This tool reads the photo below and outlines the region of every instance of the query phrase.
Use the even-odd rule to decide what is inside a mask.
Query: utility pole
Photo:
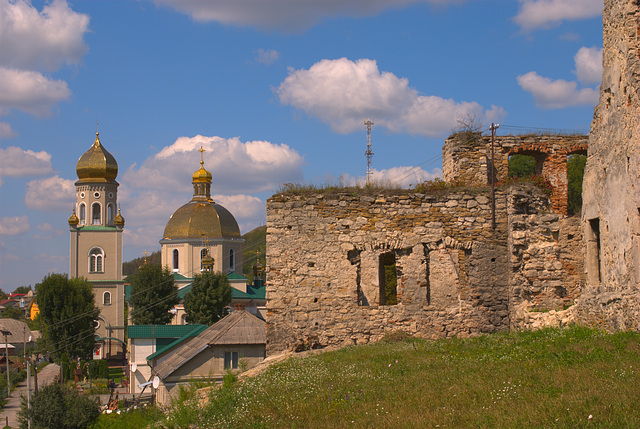
[[[7,398],[9,397],[10,393],[10,379],[9,364],[8,343],[8,335],[11,335],[11,332],[6,330],[1,330],[0,332],[5,338],[5,354],[6,364],[7,386]]]
[[[496,229],[495,202],[495,177],[494,160],[495,162],[494,153],[494,142],[495,130],[499,129],[499,124],[492,123],[490,128],[491,132],[491,163],[490,167],[491,173],[490,172],[491,192],[491,205],[492,225],[492,229]]]
[[[366,180],[366,184],[369,185],[371,181],[372,171],[371,169],[373,152],[371,150],[371,128],[374,122],[365,118],[364,123],[367,128],[367,149],[365,153],[367,160]]]

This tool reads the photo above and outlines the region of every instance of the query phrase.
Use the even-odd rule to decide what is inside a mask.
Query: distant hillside
[[[262,265],[265,265],[266,247],[266,226],[260,226],[242,236],[245,240],[245,244],[243,252],[243,274],[251,280],[252,282],[253,278],[252,266],[256,263],[256,257],[258,257]]]
[[[252,282],[253,278],[252,268],[256,261],[256,251],[258,251],[258,256],[262,264],[265,265],[266,245],[266,226],[260,226],[242,236],[245,241],[245,245],[243,253],[243,274],[248,277]],[[143,256],[123,263],[123,276],[127,277],[138,272],[139,267],[144,263],[145,257]],[[161,265],[161,252],[157,251],[150,254],[146,257],[148,263]]]

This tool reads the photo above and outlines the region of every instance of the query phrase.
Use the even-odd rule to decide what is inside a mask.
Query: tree
[[[27,409],[27,399],[23,396],[21,402],[21,409],[18,416],[21,428],[27,428],[29,418],[31,418],[31,429],[47,429],[51,428],[72,429],[89,427],[100,415],[98,400],[79,394],[74,390],[70,390],[57,383],[53,383],[43,387],[31,402],[31,409]]]
[[[16,294],[27,294],[30,290],[31,292],[31,287],[30,285],[28,286],[20,286],[15,289],[13,293]]]
[[[99,317],[99,311],[95,304],[92,285],[86,280],[82,278],[69,279],[66,274],[50,274],[43,279],[42,283],[36,285],[36,290],[40,312],[39,317],[42,323],[43,333],[50,352],[54,357],[58,358],[64,353],[73,358],[91,358],[95,345],[95,336],[94,321]]]
[[[17,307],[11,306],[7,306],[2,312],[2,317],[5,318],[12,318],[12,319],[24,321],[25,319],[24,311]]]
[[[522,178],[526,178],[531,177],[535,175],[536,169],[536,161],[534,157],[525,155],[517,154],[513,154],[509,159],[508,167],[509,169],[509,177]]]
[[[129,301],[132,320],[133,324],[169,324],[173,316],[169,311],[174,306],[178,304],[177,288],[174,283],[174,278],[171,272],[166,268],[153,264],[145,264],[140,267],[138,272],[131,277],[131,297]]]
[[[574,154],[568,157],[567,162],[568,194],[568,210],[571,214],[580,212],[582,207],[582,186],[586,161],[586,155]]]
[[[232,298],[231,289],[227,276],[222,273],[216,273],[206,272],[195,276],[191,285],[191,291],[187,293],[184,300],[184,306],[188,323],[194,323],[208,325],[212,325],[225,315],[225,309],[230,303]]]

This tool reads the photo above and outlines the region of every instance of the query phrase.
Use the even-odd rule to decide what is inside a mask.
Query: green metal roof
[[[133,325],[128,327],[127,332],[128,338],[180,338],[187,334],[193,330],[204,326],[206,329],[205,325],[192,324],[194,325]]]
[[[183,325],[186,326],[197,326],[197,327],[181,337],[177,339],[171,343],[159,349],[154,353],[150,355],[145,359],[150,362],[151,360],[178,345],[184,341],[188,339],[196,336],[209,327],[205,325]]]
[[[227,278],[229,279],[236,280],[248,280],[248,278],[240,274],[233,272],[231,272],[227,274]]]
[[[77,227],[77,230],[84,231],[113,231],[117,229],[116,227],[103,226],[93,225],[89,225],[87,226]]]
[[[247,291],[246,293],[232,287],[231,288],[232,295],[232,299],[265,299],[266,295],[266,285],[257,286],[247,285]],[[186,294],[191,291],[192,284],[189,284],[178,290],[178,296],[180,300],[184,300]]]

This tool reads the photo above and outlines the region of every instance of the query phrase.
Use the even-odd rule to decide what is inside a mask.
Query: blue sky
[[[67,221],[75,199],[76,161],[93,143],[98,120],[101,141],[118,162],[119,201],[125,218],[124,259],[129,260],[156,249],[169,216],[192,197],[191,175],[199,166],[199,145],[205,147],[205,167],[213,173],[213,198],[234,213],[243,234],[266,222],[265,201],[284,183],[362,183],[366,170],[366,117],[375,122],[372,131],[374,179],[397,181],[406,186],[441,175],[441,145],[462,118],[473,116],[487,129],[492,121],[504,124],[499,133],[517,133],[521,127],[588,132],[601,80],[602,0],[325,0],[225,0],[51,1],[0,0],[0,288],[6,291],[39,282],[48,272],[68,272],[69,234]]]

